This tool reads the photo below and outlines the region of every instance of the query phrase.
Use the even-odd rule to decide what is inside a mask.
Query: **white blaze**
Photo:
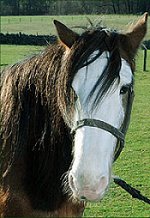
[[[96,201],[102,198],[104,194],[108,187],[110,181],[112,164],[113,159],[113,155],[116,144],[116,139],[113,135],[106,131],[93,127],[89,127],[85,126],[76,130],[74,145],[74,158],[72,168],[70,172],[69,179],[71,188],[73,192],[73,195],[79,198],[83,196],[90,200]],[[79,120],[89,118],[101,120],[106,122],[117,128],[119,128],[124,119],[124,110],[122,104],[122,97],[120,94],[120,90],[123,85],[130,84],[132,80],[132,73],[130,68],[127,62],[122,59],[122,66],[120,72],[120,82],[115,82],[108,94],[99,102],[96,108],[92,109],[93,102],[97,94],[97,90],[93,95],[88,104],[86,100],[89,94],[98,79],[102,73],[104,69],[107,64],[109,52],[104,52],[102,55],[89,65],[79,70],[75,76],[73,81],[72,86],[78,97],[76,104],[76,110],[74,116],[74,123]],[[93,55],[97,54],[95,52]]]

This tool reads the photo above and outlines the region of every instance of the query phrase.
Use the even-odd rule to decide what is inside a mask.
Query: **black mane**
[[[113,84],[116,79],[119,78],[119,74],[121,67],[121,57],[119,49],[119,41],[118,33],[114,32],[111,32],[110,40],[108,43],[107,38],[108,36],[106,31],[102,29],[101,31],[104,31],[105,37],[106,38],[100,38],[101,37],[100,35],[99,39],[100,46],[98,46],[99,53],[91,60],[84,65],[87,66],[91,63],[95,61],[102,53],[104,51],[108,51],[109,52],[109,56],[107,57],[108,61],[106,66],[102,74],[98,79],[96,83],[90,93],[88,97],[88,100],[91,100],[90,99],[96,90],[99,88],[97,95],[95,99],[95,105],[94,103],[93,108],[94,106],[96,107],[99,102],[104,95],[108,92],[108,90]],[[105,47],[107,50],[103,49],[105,48],[101,48],[101,44],[105,44]]]

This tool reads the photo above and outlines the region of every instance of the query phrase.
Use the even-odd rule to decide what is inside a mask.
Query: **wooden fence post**
[[[143,71],[146,71],[146,67],[147,59],[147,49],[145,45],[143,43],[143,47],[142,45],[144,52],[144,58],[143,67]]]

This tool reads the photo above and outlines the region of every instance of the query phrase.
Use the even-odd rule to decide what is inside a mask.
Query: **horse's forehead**
[[[108,51],[105,51],[101,53],[100,58],[101,59],[108,59],[110,55]],[[89,56],[88,61],[92,60],[94,57],[98,55],[100,51],[98,49],[96,50]]]
[[[90,88],[90,90],[102,73],[107,64],[108,60],[107,62],[109,56],[109,52],[104,52],[99,56],[101,57],[96,58],[96,60],[89,64],[90,65],[85,66],[78,71],[74,77],[72,85],[74,88],[78,90],[81,87],[78,87],[82,84],[83,85],[88,85]],[[95,58],[94,57],[98,55],[99,51],[97,50],[90,55],[87,61],[90,61]]]
[[[128,84],[132,83],[133,78],[133,74],[131,68],[129,64],[125,59],[121,58],[121,62],[122,62],[121,66],[120,75],[120,80],[122,84]]]
[[[132,81],[133,75],[130,64],[129,65],[128,61],[123,58],[121,58],[121,63],[120,76],[121,80],[125,83],[130,83]],[[93,62],[93,67],[96,71],[97,70],[97,65],[100,65],[100,67],[98,67],[99,70],[102,66],[105,67],[108,62],[108,57],[109,59],[110,53],[108,51],[104,51],[99,58],[99,60],[94,63]],[[97,50],[95,51],[90,55],[89,60],[93,58],[97,55],[98,55],[99,51]]]

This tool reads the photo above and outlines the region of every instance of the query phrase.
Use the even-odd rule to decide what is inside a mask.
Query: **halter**
[[[130,116],[132,108],[132,105],[134,97],[134,92],[132,88],[133,87],[131,87],[128,94],[128,100],[125,115],[124,121],[122,127],[119,129],[118,129],[111,125],[103,121],[94,119],[85,119],[78,121],[77,120],[76,126],[73,131],[75,131],[80,128],[84,126],[94,127],[102,129],[110,133],[116,137],[117,138],[116,149],[115,147],[114,157],[114,161],[116,161],[124,147],[125,140],[125,136],[129,125],[130,120]],[[136,198],[145,202],[146,203],[150,204],[150,199],[141,194],[140,191],[134,188],[123,180],[118,177],[114,177],[113,179],[115,183],[121,187],[125,190],[134,198]]]
[[[129,90],[128,95],[128,100],[125,115],[124,121],[122,127],[119,129],[118,129],[111,125],[103,121],[95,119],[85,119],[77,121],[75,128],[73,129],[73,133],[74,132],[78,129],[85,126],[94,127],[104,130],[110,133],[117,138],[116,149],[115,147],[114,157],[114,161],[116,161],[124,147],[125,141],[125,136],[129,125],[130,119],[130,117],[132,106],[133,101],[134,97],[134,92],[132,88],[132,86]]]

